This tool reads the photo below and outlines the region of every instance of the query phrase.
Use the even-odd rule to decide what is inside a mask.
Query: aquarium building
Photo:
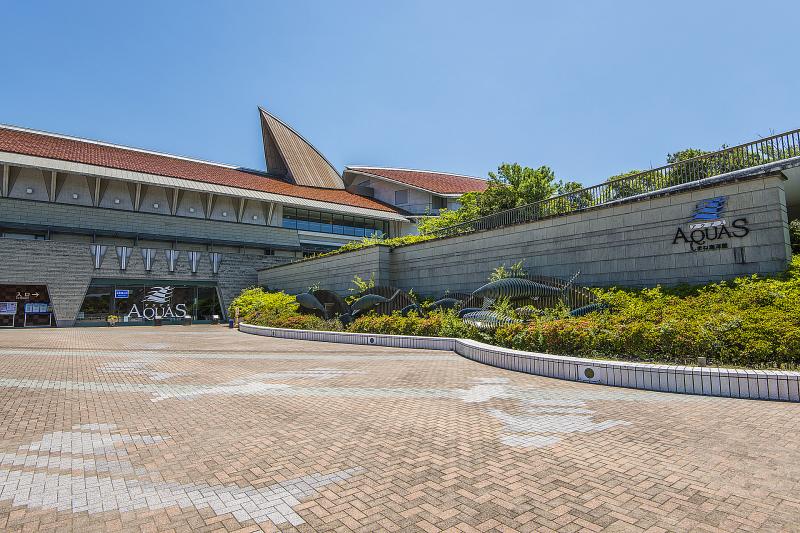
[[[0,327],[36,327],[105,324],[109,317],[116,317],[120,324],[138,324],[225,319],[227,302],[243,288],[257,283],[257,269],[338,247],[351,240],[377,234],[398,235],[409,222],[400,208],[346,190],[341,175],[314,147],[288,125],[263,109],[259,109],[267,172],[16,127],[0,125]]]

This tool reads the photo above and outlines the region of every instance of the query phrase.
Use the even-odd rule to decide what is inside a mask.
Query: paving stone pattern
[[[306,342],[259,337],[211,326],[0,331],[0,531],[296,531],[800,531],[800,404],[664,394],[555,380],[493,368],[444,352]]]

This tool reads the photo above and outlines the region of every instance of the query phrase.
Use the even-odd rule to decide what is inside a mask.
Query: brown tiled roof
[[[245,189],[389,212],[398,212],[395,208],[373,199],[354,194],[345,190],[300,186],[254,172],[162,154],[50,134],[0,126],[0,151],[139,172]]]
[[[360,172],[406,184],[414,187],[441,194],[460,194],[477,191],[484,191],[488,185],[487,181],[479,178],[440,172],[408,169],[394,169],[374,167],[354,166],[348,166],[346,171]]]

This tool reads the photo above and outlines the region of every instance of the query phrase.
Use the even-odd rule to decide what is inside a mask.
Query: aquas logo
[[[726,221],[721,217],[727,201],[726,197],[717,197],[710,199],[704,200],[698,203],[690,222],[690,229],[701,229],[707,227],[713,227],[726,225]]]
[[[728,248],[728,240],[735,238],[742,238],[749,234],[748,222],[744,217],[733,220],[729,227],[727,220],[723,217],[727,203],[727,198],[723,196],[700,201],[696,206],[687,228],[678,227],[672,244],[681,242],[688,243],[692,252]]]
[[[177,304],[173,307],[171,303],[174,287],[170,286],[155,286],[150,288],[147,294],[140,303],[141,307],[137,304],[134,304],[126,316],[127,319],[135,318],[149,320],[169,318],[183,318],[187,316],[186,304]]]
[[[158,304],[169,304],[171,300],[173,289],[173,287],[169,286],[162,287],[152,287],[149,292],[147,296],[141,302],[146,302]]]

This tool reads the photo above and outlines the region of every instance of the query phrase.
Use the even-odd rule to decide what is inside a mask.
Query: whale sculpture
[[[351,307],[354,317],[357,311],[362,312],[372,308],[378,305],[392,301],[400,294],[400,290],[398,290],[389,298],[376,294],[367,294],[361,297],[352,303]]]
[[[470,308],[464,308],[459,310],[458,312],[458,316],[459,318],[463,318],[466,314],[480,311],[484,311],[486,309],[480,308],[468,307]]]
[[[506,278],[491,282],[482,286],[472,293],[473,295],[486,298],[497,299],[501,297],[506,297],[512,299],[530,298],[540,296],[558,295],[562,293],[563,289],[522,278]]]
[[[503,325],[521,322],[501,315],[494,311],[481,310],[467,313],[461,318],[464,322],[484,331],[493,330]]]

